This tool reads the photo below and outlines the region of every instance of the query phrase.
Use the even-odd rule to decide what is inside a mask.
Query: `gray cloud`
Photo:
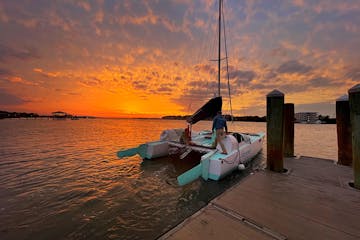
[[[229,78],[235,80],[235,84],[237,85],[246,84],[250,82],[256,77],[256,73],[253,71],[246,71],[237,70],[229,72]]]
[[[190,88],[214,88],[215,86],[215,82],[211,82],[211,83],[204,81],[192,81],[187,84]]]
[[[286,49],[279,47],[280,48],[275,48],[271,50],[270,55],[276,57],[283,57],[287,56],[287,52]]]
[[[217,82],[197,81],[192,81],[188,83],[189,89],[185,90],[183,95],[182,95],[177,98],[172,99],[173,102],[182,106],[184,111],[195,111],[204,104],[208,100],[214,97],[215,93],[217,93],[218,84]],[[228,89],[226,83],[221,83],[221,96],[228,96]],[[232,95],[235,92],[240,92],[236,88],[232,88]]]
[[[80,81],[80,83],[81,83],[86,86],[91,86],[89,87],[97,86],[101,84],[101,80],[97,78],[93,77],[87,80]]]
[[[269,91],[269,92],[274,89],[278,89],[282,92],[286,94],[287,93],[303,92],[314,87],[325,87],[334,86],[334,87],[343,85],[342,84],[342,83],[334,81],[333,79],[326,77],[316,77],[307,81],[302,84],[297,83],[277,84],[272,83],[270,84],[259,83],[250,85],[251,89],[255,89],[260,90]]]
[[[277,73],[274,71],[272,70],[270,71],[264,76],[265,80],[269,80],[277,77]]]
[[[269,91],[274,89],[278,89],[279,87],[278,85],[274,84],[269,84],[257,83],[259,84],[254,84],[250,85],[250,89],[263,90],[269,90]]]
[[[286,94],[287,93],[291,93],[302,92],[306,90],[309,86],[301,84],[302,85],[294,84],[283,84],[279,86],[278,85],[278,89],[281,91]]]
[[[28,47],[24,49],[16,49],[5,45],[0,43],[0,62],[5,62],[9,60],[10,59],[24,60],[25,61],[27,60],[38,59],[40,58],[39,54],[38,54],[36,49],[31,47]]]
[[[1,106],[10,105],[19,105],[28,102],[18,97],[17,96],[7,92],[5,89],[1,89],[0,87],[0,104]]]
[[[345,75],[345,77],[352,79],[354,81],[359,81],[360,79],[360,68],[356,68],[349,70]]]
[[[145,90],[147,89],[147,86],[145,82],[143,81],[135,81],[132,83],[134,88],[136,89]]]
[[[204,81],[198,80],[200,81],[192,81],[187,84],[190,88],[193,88],[198,89],[198,88],[202,89],[206,89],[207,92],[211,91],[208,89],[213,89],[215,92],[218,87],[218,83],[213,81],[213,82]],[[220,88],[222,89],[227,88],[227,84],[222,82],[221,83]]]
[[[306,85],[302,85],[294,84],[288,83],[290,84],[266,84],[258,83],[260,84],[255,84],[251,85],[251,89],[261,90],[266,94],[270,92],[275,89],[277,89],[282,92],[286,94],[287,93],[291,93],[304,91],[309,87]]]
[[[294,73],[301,74],[305,74],[309,72],[313,69],[312,67],[301,63],[296,60],[290,60],[280,65],[278,69],[277,70],[278,73],[290,73],[290,74]]]
[[[169,87],[163,86],[161,87],[160,87],[156,90],[159,92],[169,92],[173,90]]]
[[[172,91],[173,90],[169,87],[165,86],[162,86],[160,87],[155,90],[151,90],[150,92],[154,94],[170,95]]]
[[[172,101],[173,102],[183,107],[182,111],[190,111],[190,112],[194,111],[203,105],[206,101],[206,100],[212,98],[210,97],[205,97],[202,95],[208,95],[202,90],[193,90],[190,92],[185,94],[180,96],[181,97],[171,99]]]
[[[196,71],[201,72],[203,72],[213,75],[217,73],[217,70],[212,66],[208,64],[199,64],[194,67]]]
[[[0,68],[0,77],[7,77],[13,75],[13,74],[10,70],[2,68]]]
[[[323,77],[317,77],[315,78],[314,78],[309,81],[309,85],[313,87],[318,87],[335,86],[340,86],[341,84],[341,83],[333,81],[331,78]]]

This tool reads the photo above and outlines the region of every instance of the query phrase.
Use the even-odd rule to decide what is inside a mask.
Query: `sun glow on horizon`
[[[216,63],[208,61],[216,56],[217,3],[210,1],[133,1],[127,2],[99,1],[88,3],[86,8],[75,2],[59,1],[55,12],[54,2],[33,3],[20,0],[0,2],[0,26],[4,33],[0,42],[0,110],[33,112],[47,114],[59,110],[73,114],[106,117],[159,117],[167,115],[188,115],[195,111],[216,93]],[[360,80],[360,57],[358,53],[360,37],[360,6],[355,2],[345,4],[334,2],[330,6],[326,0],[309,1],[281,1],[277,3],[262,1],[256,3],[224,0],[228,36],[229,81],[231,88],[231,98],[234,115],[265,115],[266,94],[275,89],[284,92],[286,101],[294,103],[296,111],[304,111],[311,106],[322,114],[334,114],[334,101]],[[229,111],[227,81],[222,60],[222,73],[221,94],[224,99],[224,110]]]

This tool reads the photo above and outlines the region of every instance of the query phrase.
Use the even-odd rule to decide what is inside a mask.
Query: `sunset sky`
[[[50,114],[55,111],[64,111],[71,114],[107,117],[160,117],[166,115],[183,115],[191,113],[216,94],[217,63],[209,60],[217,58],[217,2],[208,0],[177,0],[131,1],[95,0],[91,1],[71,0],[56,1],[42,0],[1,0],[0,8],[0,110],[34,112],[41,114]],[[234,116],[255,115],[264,116],[266,112],[266,94],[277,88],[285,94],[285,102],[295,104],[295,111],[315,111],[323,115],[335,116],[335,100],[346,93],[348,89],[360,82],[360,0],[270,0],[225,0],[224,4],[227,38],[231,98]],[[222,79],[223,113],[230,113],[227,80],[225,74],[225,61],[222,61]]]

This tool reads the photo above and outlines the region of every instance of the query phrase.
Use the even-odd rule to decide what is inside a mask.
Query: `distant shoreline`
[[[34,113],[16,112],[0,111],[0,119],[4,119],[9,118],[16,119],[20,118],[33,119],[41,118],[42,119],[70,119],[74,120],[81,119],[133,119],[146,120],[150,119],[159,120],[182,120],[186,121],[191,115],[183,115],[185,116],[177,115],[173,115],[165,116],[158,118],[151,117],[147,118],[143,117],[136,117],[132,118],[128,117],[124,118],[116,117],[101,117],[87,116],[67,115],[59,117],[52,115],[41,115]],[[230,115],[224,115],[227,120],[230,121],[254,122],[266,122],[266,116],[261,117],[257,116],[235,116],[231,117]],[[322,124],[336,124],[336,118],[330,118],[327,116],[320,119]],[[303,123],[294,121],[298,124],[315,124],[313,123]],[[212,121],[212,118],[208,118],[203,120]]]
[[[258,122],[266,122],[266,116],[261,117],[257,116],[235,116],[231,117],[231,115],[224,115],[227,121],[239,121]],[[165,116],[160,119],[173,120],[185,120],[189,118],[190,116],[191,115],[187,115],[183,116]],[[212,120],[212,118],[206,118],[208,119],[203,119],[206,120]]]
[[[17,112],[0,111],[0,119],[13,118],[29,118],[34,119],[38,118],[57,119],[76,119],[93,118],[97,118],[92,116],[87,116],[69,115],[60,116],[48,115],[40,115],[36,113]]]

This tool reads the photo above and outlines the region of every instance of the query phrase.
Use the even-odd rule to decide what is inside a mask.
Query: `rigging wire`
[[[208,58],[209,60],[214,58],[214,54],[216,57],[216,51],[218,47],[217,42],[218,44],[217,34],[215,34],[219,31],[219,27],[218,24],[213,24],[217,22],[213,20],[215,20],[216,19],[215,14],[211,15],[212,25],[216,27],[212,28],[214,27],[210,27],[212,34],[212,39],[211,44],[209,48],[209,52]],[[217,73],[216,71],[212,71],[213,67],[213,64],[208,65],[210,66],[211,72],[209,72],[209,74],[211,77],[211,83],[207,85],[210,87],[208,88],[212,93],[213,97],[217,95],[216,92],[217,92],[216,85],[215,85],[217,77],[216,74]],[[217,11],[217,8],[216,1],[213,5],[213,9],[214,13],[218,12]]]
[[[228,88],[229,99],[230,109],[231,122],[232,121],[233,123],[233,119],[232,104],[231,99],[230,82],[229,69],[228,58],[227,43],[226,36],[226,32],[225,25],[226,25],[224,13],[222,15],[223,24],[224,38],[225,53],[226,65],[227,76]],[[223,9],[222,7],[222,11],[224,11]]]
[[[211,14],[206,16],[204,24],[205,27],[200,29],[205,31],[199,31],[200,43],[199,47],[195,49],[196,54],[193,62],[194,66],[201,67],[196,72],[196,75],[193,75],[193,81],[200,82],[204,82],[206,87],[202,87],[203,93],[207,96],[213,95],[216,91],[212,88],[214,80],[213,71],[211,71],[212,68],[210,64],[206,67],[210,66],[207,72],[210,77],[204,77],[204,73],[203,73],[201,68],[205,64],[205,59],[210,59],[213,52],[216,44],[216,40],[212,23],[214,22],[213,16],[215,15]],[[196,97],[192,95],[188,95],[190,102],[189,107],[189,112],[191,108],[198,107],[196,103],[199,101],[199,97]]]
[[[221,84],[220,86],[221,78],[221,23],[222,17],[221,15],[223,14],[222,10],[223,5],[223,1],[221,0],[219,0],[219,13],[218,24],[219,28],[218,39],[218,95],[220,98],[221,94]]]
[[[218,41],[217,37],[219,36],[215,33],[219,33],[219,25],[214,23],[218,22],[213,20],[215,20],[217,15],[211,13],[207,19],[207,23],[206,24],[208,31],[206,32],[207,34],[205,41],[202,42],[204,46],[207,46],[207,51],[203,51],[204,55],[208,55],[206,57],[202,58],[202,60],[206,59],[214,59],[213,55],[216,55],[216,52],[218,48]],[[217,91],[215,87],[216,76],[217,72],[215,69],[213,64],[208,64],[207,62],[206,66],[207,74],[208,75],[206,83],[206,89],[207,95],[211,94],[213,96],[211,97],[216,96]],[[217,6],[216,2],[214,3],[212,7],[211,12],[212,13],[218,12],[217,10]],[[202,61],[198,62],[202,63]]]
[[[214,56],[217,56],[218,45],[218,37],[217,33],[219,32],[219,26],[216,20],[217,14],[213,14],[215,15],[212,15],[212,24],[216,23],[214,28],[210,28],[213,30],[212,33],[212,42],[210,50],[209,48],[209,53],[210,53],[208,57],[209,61],[214,61],[210,59],[214,59]],[[217,76],[217,72],[218,71],[214,70],[211,75],[213,80],[211,82],[209,89],[212,89],[213,97],[216,96],[217,96],[217,88],[215,82],[216,84]],[[214,1],[213,7],[213,11],[214,13],[218,13],[218,11],[216,1]],[[213,64],[211,64],[211,69],[213,69]],[[216,58],[217,59],[219,57],[216,57]]]

